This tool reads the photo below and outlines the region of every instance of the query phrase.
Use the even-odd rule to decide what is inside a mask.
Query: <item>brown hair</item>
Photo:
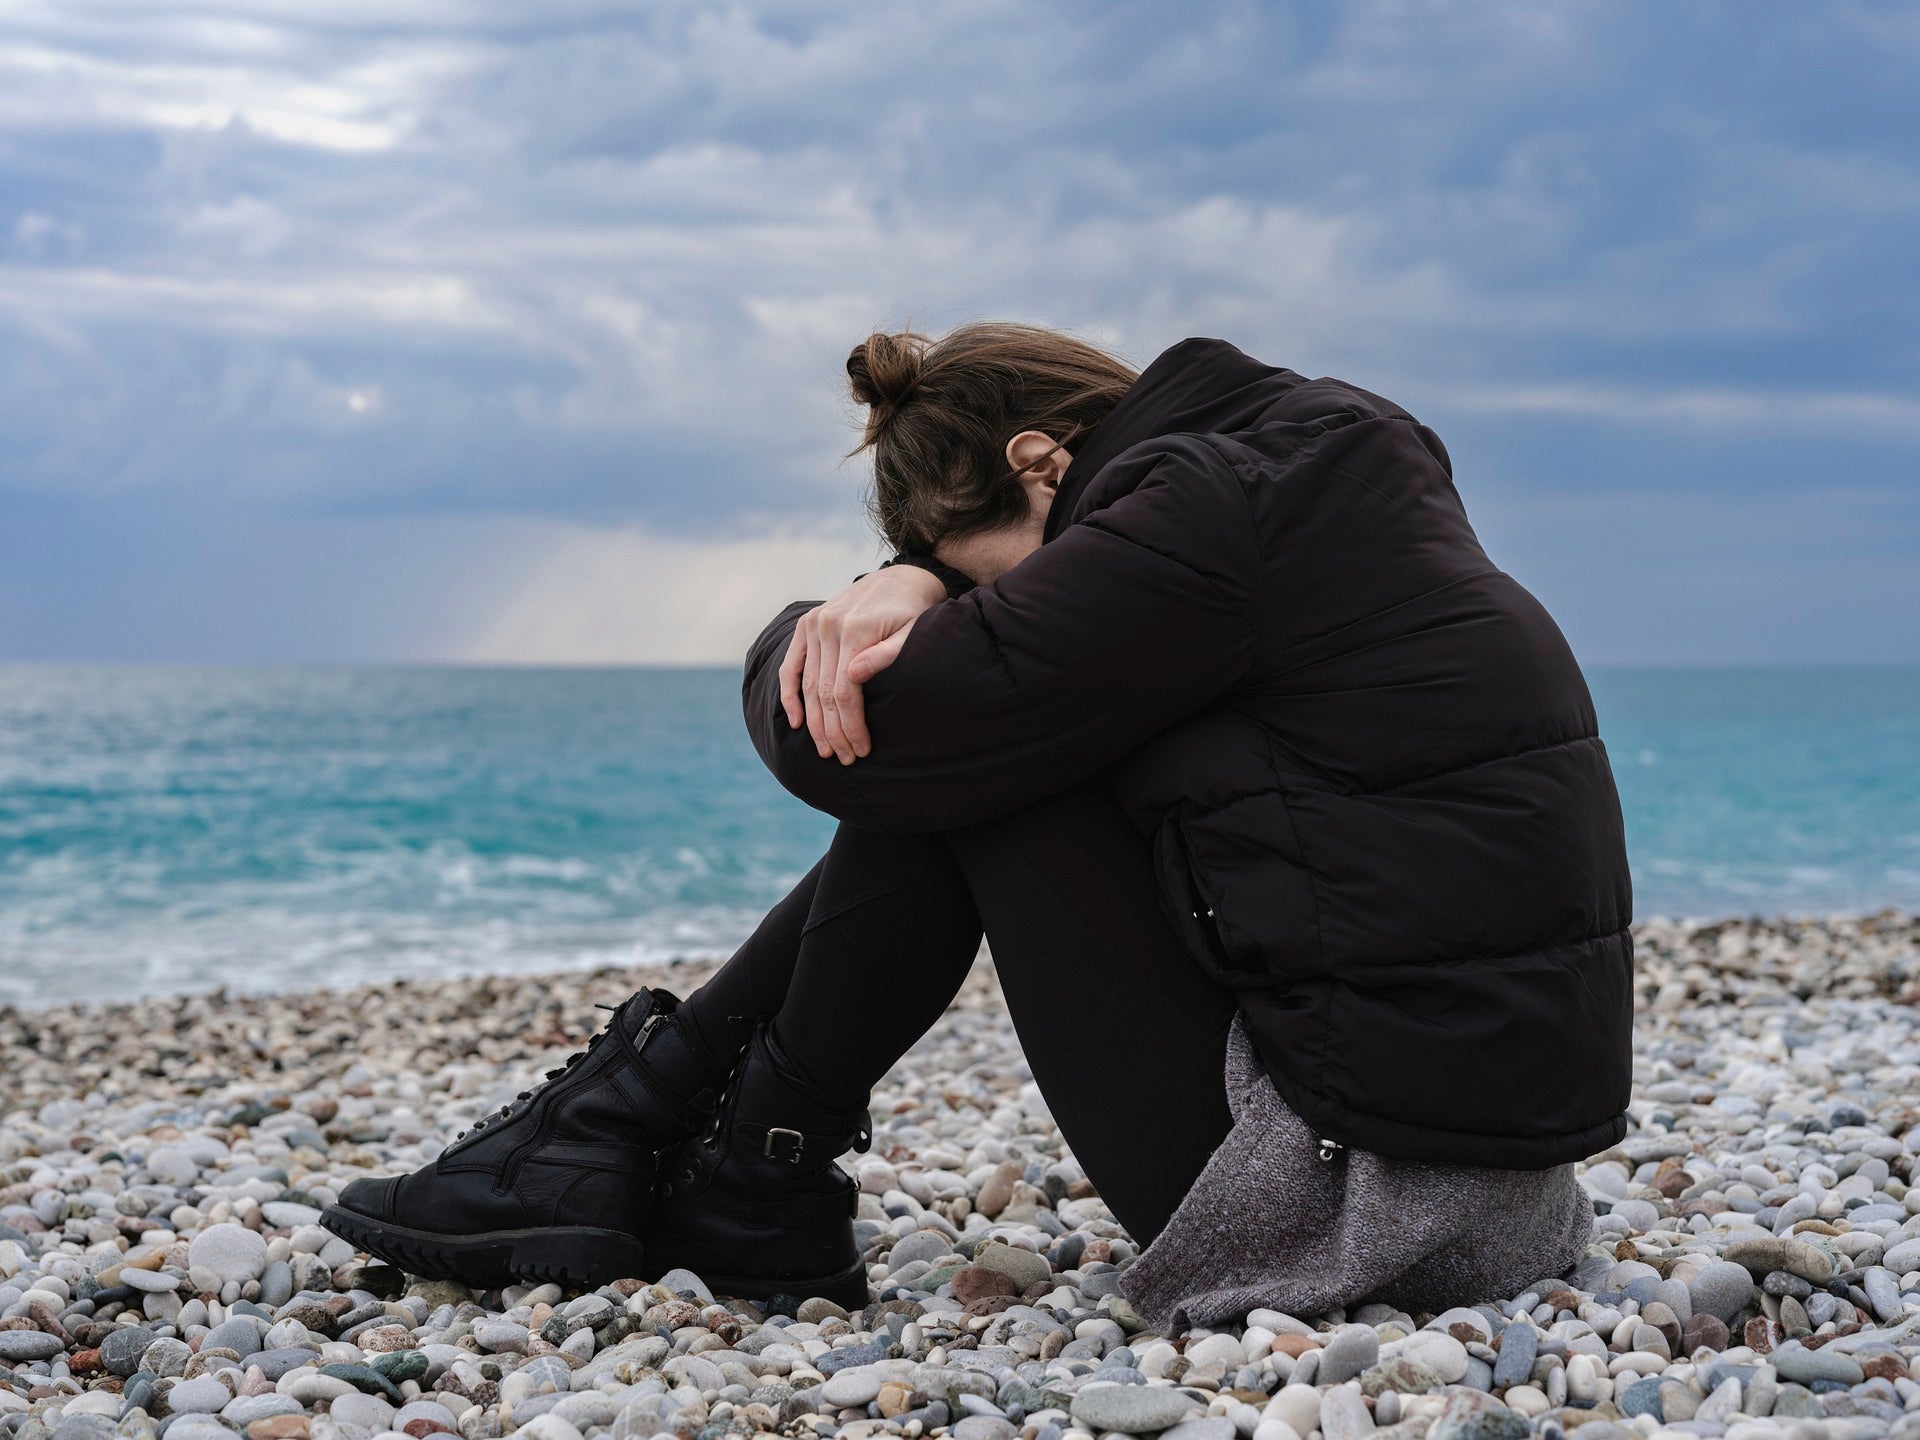
[[[1006,322],[978,322],[956,328],[937,341],[911,330],[873,334],[854,347],[846,363],[853,398],[870,407],[862,440],[848,455],[874,450],[874,486],[868,508],[880,532],[896,550],[926,553],[940,540],[1018,524],[1030,511],[1016,472],[1007,469],[1006,442],[1022,431],[1037,429],[1072,448],[1109,413],[1138,373],[1112,354],[1073,336],[1040,326]]]

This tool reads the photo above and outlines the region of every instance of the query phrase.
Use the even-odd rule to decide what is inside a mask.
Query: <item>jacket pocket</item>
[[[1154,841],[1164,911],[1195,963],[1219,983],[1239,990],[1285,983],[1321,971],[1313,877],[1299,860],[1284,796],[1276,792],[1261,792],[1207,811],[1175,810],[1164,818]]]
[[[1243,947],[1230,946],[1213,882],[1195,856],[1193,845],[1180,818],[1171,818],[1163,825],[1159,839],[1163,906],[1191,957],[1205,972],[1227,985],[1265,984],[1268,979],[1257,955],[1250,957]]]

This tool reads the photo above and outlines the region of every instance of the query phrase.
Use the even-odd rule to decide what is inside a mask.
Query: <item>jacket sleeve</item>
[[[1252,663],[1255,602],[1261,563],[1244,487],[1217,452],[1193,437],[1170,437],[1122,454],[1101,475],[1125,494],[1076,522],[994,582],[935,605],[919,616],[896,661],[863,687],[872,752],[848,766],[817,754],[807,730],[790,728],[780,704],[778,670],[799,617],[816,602],[798,602],[780,613],[750,650],[743,687],[747,726],[757,751],[781,784],[805,803],[863,828],[905,833],[947,830],[1011,812],[1092,775],[1171,723],[1210,704],[1241,682]]]

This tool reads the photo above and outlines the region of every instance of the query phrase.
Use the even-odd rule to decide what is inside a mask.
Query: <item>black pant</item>
[[[1189,960],[1161,911],[1147,846],[1102,785],[1092,781],[996,820],[937,835],[877,834],[841,824],[826,854],[720,970],[687,1001],[687,1015],[718,1048],[738,1045],[756,1015],[772,1013],[779,1042],[825,1100],[855,1105],[942,1013],[968,974],[984,928],[1015,1028],[1032,1072],[1065,1139],[1115,1217],[1143,1244],[1157,1235],[1231,1125],[1223,1081],[1225,1040],[1236,1002]]]

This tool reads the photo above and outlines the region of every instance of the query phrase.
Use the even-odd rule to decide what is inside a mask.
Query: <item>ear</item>
[[[1050,499],[1073,458],[1056,440],[1040,431],[1028,430],[1015,435],[1007,444],[1006,453],[1010,469],[1021,472],[1019,477],[1022,483],[1032,489],[1040,489]]]

